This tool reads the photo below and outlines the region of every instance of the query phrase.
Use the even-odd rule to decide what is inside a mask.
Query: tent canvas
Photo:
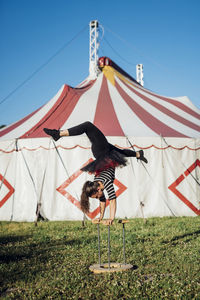
[[[107,137],[109,142],[119,147],[126,148],[144,149],[145,155],[148,159],[149,163],[145,166],[134,159],[129,159],[129,166],[116,170],[115,188],[118,196],[117,217],[185,216],[200,215],[200,112],[187,97],[172,98],[161,96],[146,89],[140,85],[109,59],[109,65],[105,65],[101,68],[101,72],[95,80],[88,78],[75,89],[64,84],[56,95],[45,105],[21,120],[0,130],[0,220],[33,221],[36,217],[36,208],[40,203],[42,216],[50,220],[80,220],[84,217],[80,209],[79,200],[82,186],[85,180],[92,179],[91,175],[81,172],[80,168],[89,161],[93,159],[89,142],[85,136],[62,138],[56,143],[44,134],[43,127],[65,129],[85,121],[90,121],[100,128]],[[87,218],[93,218],[99,214],[98,202],[91,201],[91,210]]]

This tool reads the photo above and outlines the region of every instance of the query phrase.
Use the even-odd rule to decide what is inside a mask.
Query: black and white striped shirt
[[[116,196],[113,183],[115,178],[115,168],[110,167],[110,168],[107,169],[101,172],[99,175],[95,176],[94,180],[95,182],[98,181],[102,182],[102,184],[104,185],[104,189],[105,188],[109,198],[109,200],[115,199],[116,197]],[[106,200],[104,193],[103,193],[102,197],[99,200],[103,202],[107,201]]]

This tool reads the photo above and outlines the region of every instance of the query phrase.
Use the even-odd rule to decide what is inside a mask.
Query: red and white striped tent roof
[[[46,104],[24,118],[17,122],[0,130],[0,138],[5,140],[16,138],[36,138],[45,136],[43,127],[61,129],[65,129],[87,120],[92,122],[103,131],[106,136],[124,136],[147,137],[163,136],[164,137],[191,137],[196,138],[200,137],[200,110],[186,97],[172,98],[161,96],[146,89],[141,86],[130,76],[109,59],[107,59],[108,65],[103,64],[99,75],[94,81],[88,78],[76,88],[71,87],[67,85],[63,85],[56,95]]]

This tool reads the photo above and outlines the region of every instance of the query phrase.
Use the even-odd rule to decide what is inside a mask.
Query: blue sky
[[[0,49],[0,104],[0,124],[8,125],[24,117],[50,100],[64,83],[75,86],[85,79],[88,75],[89,63],[89,24],[91,20],[97,19],[104,28],[104,35],[100,43],[99,56],[108,56],[131,75],[135,77],[135,67],[137,63],[144,63],[144,86],[149,89],[159,94],[172,97],[188,96],[195,105],[200,108],[200,20],[199,16],[200,6],[200,0],[126,0],[122,1],[116,0],[99,1],[81,0],[0,0],[0,34],[1,38]],[[22,84],[29,78],[28,82]]]

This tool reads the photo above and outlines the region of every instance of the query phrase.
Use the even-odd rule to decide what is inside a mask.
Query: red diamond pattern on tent
[[[200,209],[199,209],[195,206],[180,192],[175,188],[193,171],[197,166],[200,167],[200,161],[198,159],[183,173],[185,174],[181,174],[168,188],[182,201],[192,210],[198,215],[200,215]]]
[[[14,192],[15,191],[14,189],[8,181],[0,174],[0,182],[2,182],[2,184],[3,184],[7,187],[9,191],[8,192],[3,198],[3,199],[0,200],[0,209],[11,196]]]
[[[73,174],[62,184],[56,189],[59,192],[73,204],[78,208],[81,209],[80,206],[80,202],[67,191],[66,190],[67,187],[83,173],[83,171],[79,170]],[[116,196],[119,197],[127,188],[126,186],[122,184],[119,180],[115,179],[114,183],[118,188],[118,190],[116,192]],[[100,207],[97,207],[97,208],[87,214],[87,216],[91,219],[95,218],[100,212]],[[91,157],[80,169],[84,167],[84,166],[93,161],[93,160]],[[107,199],[106,202],[106,208],[109,204],[109,202]]]

